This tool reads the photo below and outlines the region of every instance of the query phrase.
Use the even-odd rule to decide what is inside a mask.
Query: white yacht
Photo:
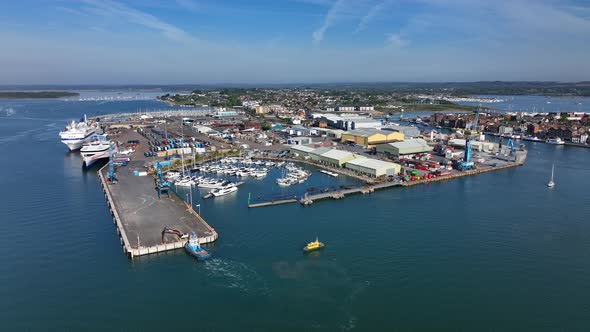
[[[95,162],[100,159],[107,158],[109,157],[109,149],[115,145],[112,142],[107,140],[98,140],[88,143],[84,144],[80,150],[80,152],[83,158],[83,164],[85,167],[89,167]]]
[[[234,185],[232,184],[219,189],[214,190],[210,193],[214,195],[213,196],[217,197],[229,194],[237,191],[239,189]]]
[[[91,136],[95,134],[98,128],[98,124],[96,122],[92,123],[88,122],[85,115],[83,121],[77,122],[73,121],[67,125],[65,129],[59,133],[60,139],[61,137],[61,142],[68,146],[69,150],[71,151],[80,149],[83,143],[88,140]]]
[[[566,143],[558,137],[556,138],[549,138],[546,142],[546,143],[558,145],[562,145]]]

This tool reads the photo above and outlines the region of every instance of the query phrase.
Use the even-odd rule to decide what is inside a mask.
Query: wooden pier
[[[111,184],[107,182],[108,172],[108,164],[98,171],[100,182],[113,218],[124,251],[132,260],[134,257],[183,248],[187,240],[163,234],[163,227],[170,227],[189,234],[196,233],[201,244],[211,243],[217,240],[218,234],[213,228],[186,203],[172,192],[169,197],[163,196],[158,200],[153,178],[149,176],[133,176],[133,170],[143,170],[143,162],[132,162],[127,166],[119,168],[116,176],[118,182]]]

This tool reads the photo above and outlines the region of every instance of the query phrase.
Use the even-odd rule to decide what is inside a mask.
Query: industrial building
[[[493,151],[498,149],[497,147],[498,145],[492,142],[488,142],[476,141],[472,140],[471,142],[470,140],[471,148],[471,149],[480,152],[493,152]],[[448,146],[459,147],[464,148],[466,145],[466,140],[464,139],[452,139],[448,141]]]
[[[310,137],[294,137],[287,139],[287,144],[290,145],[307,145],[312,143],[312,138]]]
[[[351,160],[359,157],[359,156],[350,152],[346,151],[339,150],[328,147],[321,147],[310,151],[305,149],[311,160],[313,160],[325,164],[336,167],[342,167],[347,162]],[[294,149],[293,152],[297,153]]]
[[[429,152],[433,150],[433,147],[429,146],[425,140],[421,139],[411,139],[400,142],[381,144],[376,146],[376,151],[387,155],[396,156],[413,154]]]
[[[381,128],[381,122],[368,117],[366,117],[356,114],[318,114],[312,114],[313,118],[326,123],[329,127],[338,129],[347,130],[351,130],[365,128],[374,128],[378,129]]]
[[[322,153],[320,157],[320,161],[325,164],[335,167],[343,167],[344,164],[350,161],[359,157],[359,156],[353,153],[347,151],[332,149],[331,148],[328,152]]]
[[[303,145],[295,145],[290,147],[290,152],[297,155],[298,156],[304,158],[308,158],[310,153],[311,152],[315,150],[314,148]]]
[[[417,127],[407,126],[387,126],[389,127],[384,127],[383,130],[385,130],[397,132],[401,133],[406,137],[416,137],[420,135],[420,131]]]
[[[394,163],[384,161],[375,159],[365,158],[359,158],[348,161],[345,165],[345,168],[349,169],[356,172],[373,177],[379,177],[385,175],[389,176],[393,176],[401,172],[401,165]]]
[[[392,142],[404,141],[404,136],[402,133],[398,132],[389,131],[373,129],[358,129],[342,133],[341,140],[342,143],[352,143],[368,148],[373,147],[374,145]]]

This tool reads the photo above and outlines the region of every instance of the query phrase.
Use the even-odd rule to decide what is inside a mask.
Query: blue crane
[[[470,160],[471,156],[471,139],[467,135],[466,139],[465,150],[463,161],[457,163],[457,169],[461,171],[464,171],[474,169],[475,167],[474,163]]]
[[[157,179],[156,180],[156,188],[158,196],[158,198],[160,198],[162,193],[166,193],[170,198],[169,192],[170,188],[170,184],[164,178],[163,174],[162,167],[159,161],[157,161],[156,164],[155,171]]]
[[[109,148],[109,163],[108,178],[110,183],[113,183],[115,180],[114,168],[113,157],[113,149],[112,144]]]

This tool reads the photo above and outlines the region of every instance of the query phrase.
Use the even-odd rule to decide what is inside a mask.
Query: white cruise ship
[[[96,133],[98,127],[97,123],[90,124],[87,120],[85,115],[84,121],[77,122],[73,121],[67,125],[65,129],[59,133],[60,139],[61,137],[61,142],[68,146],[69,150],[71,151],[80,149],[83,143],[89,138]]]
[[[97,140],[89,143],[84,144],[81,149],[80,152],[83,158],[83,166],[87,167],[91,167],[97,160],[105,158],[109,158],[109,149],[114,146],[112,142],[108,140]]]

